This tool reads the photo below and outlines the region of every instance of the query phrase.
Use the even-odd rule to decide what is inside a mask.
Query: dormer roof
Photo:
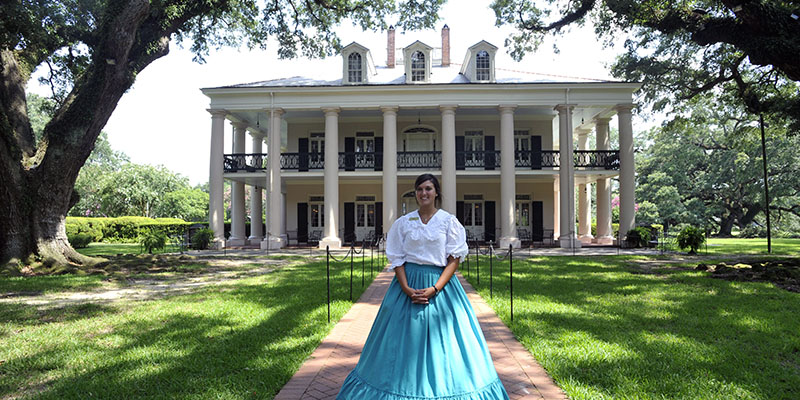
[[[460,73],[466,77],[470,82],[495,82],[495,56],[498,48],[485,40],[481,40],[481,41],[468,48],[461,69]],[[490,60],[490,79],[477,79],[475,61],[476,56],[480,51],[485,51],[488,53]]]

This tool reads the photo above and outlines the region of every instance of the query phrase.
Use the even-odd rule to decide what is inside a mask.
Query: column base
[[[507,250],[510,244],[515,250],[521,247],[521,241],[516,237],[501,237],[499,241],[499,247],[496,251],[501,252]]]
[[[562,248],[581,248],[581,241],[577,239],[578,238],[574,236],[570,237],[569,235],[567,235],[559,237],[559,247]]]
[[[270,236],[269,239],[265,239],[260,242],[260,249],[265,250],[271,250],[280,249],[286,246],[286,239],[278,236]]]
[[[614,238],[610,236],[602,236],[595,238],[592,243],[603,245],[613,245],[614,243]]]
[[[243,238],[238,238],[230,237],[227,242],[226,245],[227,247],[234,246],[243,246],[247,244],[247,240]]]
[[[260,243],[263,239],[263,237],[261,236],[250,236],[249,238],[248,236],[247,243],[249,245],[260,245]]]
[[[593,235],[589,234],[585,235],[581,235],[578,237],[579,241],[583,244],[589,244],[593,243],[593,239],[594,239]]]
[[[320,240],[319,245],[319,249],[324,250],[328,247],[332,250],[336,250],[341,249],[342,243],[341,239],[337,237],[328,237]]]
[[[226,245],[226,241],[223,239],[218,238],[214,238],[209,244],[209,249],[212,250],[222,250]]]

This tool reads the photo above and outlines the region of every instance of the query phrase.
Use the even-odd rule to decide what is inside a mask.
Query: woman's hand
[[[423,289],[416,289],[411,297],[412,303],[417,304],[422,304],[426,305],[429,304],[429,300],[436,294],[436,290],[432,287],[430,287]]]

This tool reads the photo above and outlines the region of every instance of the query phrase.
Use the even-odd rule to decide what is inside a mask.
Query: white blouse
[[[458,259],[462,262],[469,251],[466,242],[466,236],[464,228],[454,215],[440,209],[432,217],[427,224],[423,224],[418,211],[411,212],[399,218],[394,222],[387,235],[386,248],[386,255],[389,260],[391,271],[407,262],[444,267],[447,263],[448,255]]]

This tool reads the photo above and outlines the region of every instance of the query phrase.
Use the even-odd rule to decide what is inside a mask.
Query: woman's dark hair
[[[417,177],[414,186],[415,191],[420,185],[426,181],[430,181],[433,185],[437,195],[434,202],[437,208],[441,206],[442,198],[441,190],[439,181],[435,176],[429,173],[425,173]]]

